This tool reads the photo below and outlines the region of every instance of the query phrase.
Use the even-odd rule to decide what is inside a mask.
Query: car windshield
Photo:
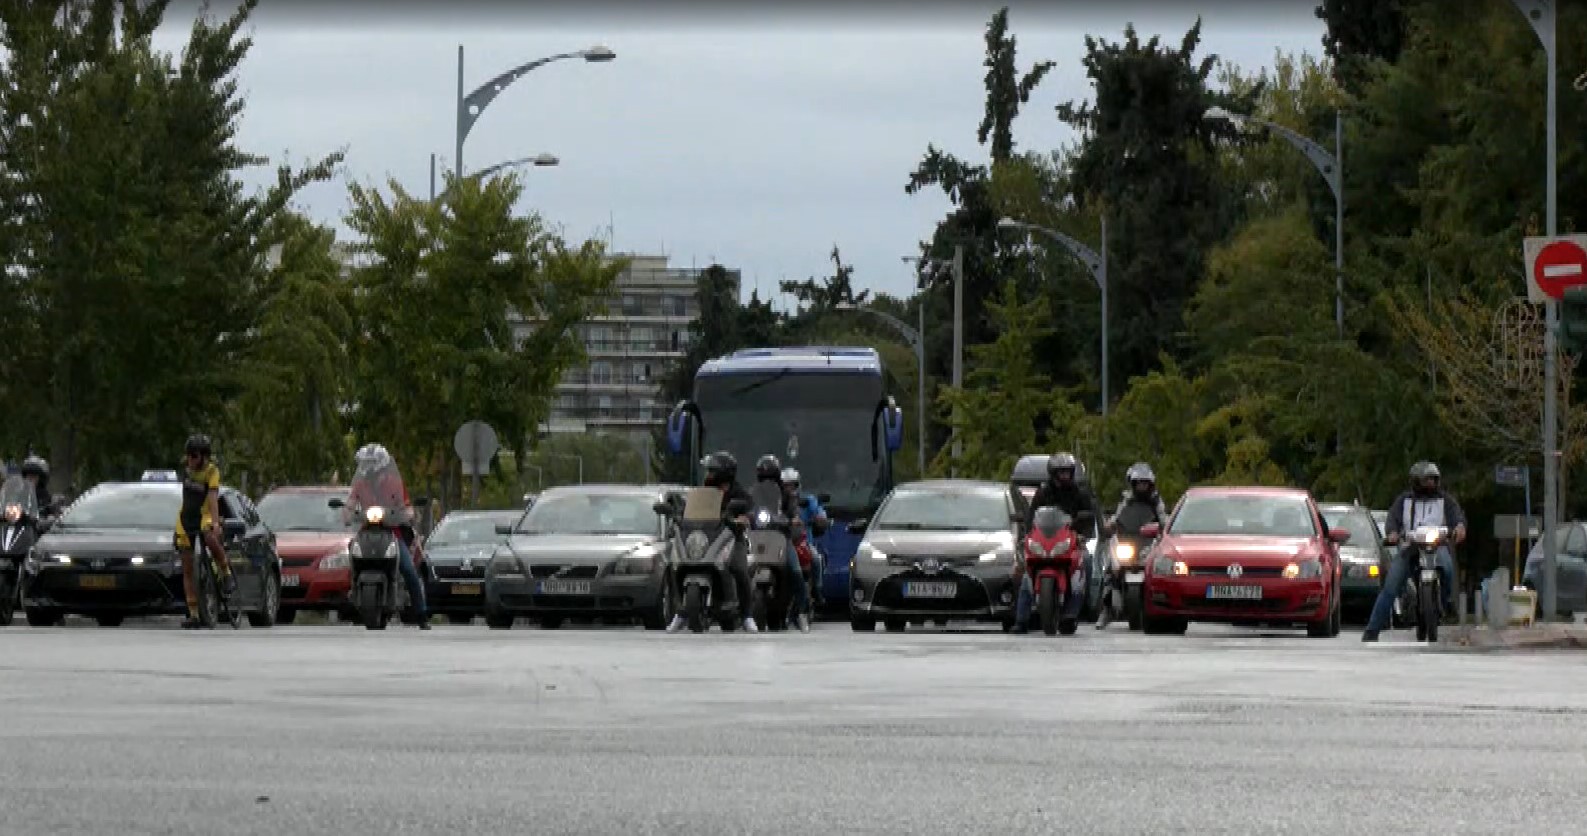
[[[344,522],[342,512],[328,507],[329,500],[339,496],[345,500],[345,495],[326,492],[274,492],[265,496],[257,506],[258,512],[270,529],[277,532],[303,531],[312,532],[339,532],[349,529],[351,525]]]
[[[515,512],[504,514],[454,514],[446,516],[426,540],[426,545],[432,547],[461,546],[490,544],[501,538],[495,531],[496,525],[510,525],[517,521],[519,514]]]
[[[173,529],[180,506],[180,493],[174,486],[138,487],[96,491],[80,498],[62,515],[58,528]]]
[[[646,494],[569,493],[561,495],[542,495],[515,529],[520,534],[539,535],[649,535],[659,532],[658,518],[653,507],[659,497]]]
[[[1239,535],[1296,538],[1309,538],[1316,535],[1315,526],[1305,498],[1289,495],[1222,494],[1205,493],[1188,495],[1171,523],[1170,533],[1178,535]]]
[[[871,527],[880,530],[965,531],[994,531],[1009,528],[1009,514],[1005,490],[1000,488],[959,489],[902,488],[895,491],[880,509]]]
[[[1324,518],[1329,526],[1335,528],[1342,528],[1348,531],[1350,536],[1347,545],[1363,548],[1371,548],[1375,545],[1378,535],[1370,515],[1357,509],[1345,507],[1323,509]]]

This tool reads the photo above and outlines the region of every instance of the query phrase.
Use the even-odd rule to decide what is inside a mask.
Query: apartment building
[[[629,261],[628,269],[619,276],[605,313],[577,327],[587,351],[586,364],[567,370],[557,388],[549,419],[541,428],[542,432],[600,432],[619,435],[646,436],[665,419],[671,405],[660,402],[660,383],[671,367],[682,359],[690,340],[690,326],[699,314],[695,288],[703,268],[669,266],[667,256],[619,255]],[[741,280],[738,270],[729,270],[736,288]]]

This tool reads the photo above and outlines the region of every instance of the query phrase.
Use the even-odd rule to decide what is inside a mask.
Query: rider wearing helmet
[[[1435,463],[1419,460],[1410,470],[1410,489],[1396,498],[1389,508],[1385,530],[1385,545],[1397,545],[1405,534],[1421,525],[1448,527],[1455,545],[1463,542],[1467,532],[1466,521],[1462,510],[1455,498],[1442,489],[1440,472]],[[1397,553],[1385,576],[1385,580],[1362,638],[1366,642],[1377,641],[1379,632],[1388,624],[1394,602],[1406,583],[1411,561],[1410,546]],[[1445,611],[1451,611],[1455,578],[1455,566],[1448,544],[1438,546],[1437,563],[1443,574],[1441,586]]]
[[[805,541],[811,553],[813,588],[811,592],[813,606],[822,602],[821,581],[824,575],[824,556],[814,542],[814,538],[822,535],[830,527],[830,521],[817,496],[802,493],[800,473],[790,466],[782,471],[781,478],[786,494],[796,507],[805,532]]]
[[[790,536],[786,542],[787,575],[794,599],[796,625],[803,632],[809,632],[810,599],[804,583],[793,580],[802,578],[796,548]],[[782,477],[783,469],[779,460],[775,455],[767,454],[759,458],[756,465],[756,483],[766,482],[775,485],[782,500],[781,514],[785,518],[791,520],[799,516],[800,512],[797,501],[790,495]]]
[[[56,515],[59,510],[55,507],[53,498],[48,489],[49,466],[46,460],[36,455],[29,455],[20,465],[20,474],[34,489],[40,517],[45,518]]]
[[[209,438],[202,434],[193,434],[185,443],[185,467],[181,484],[181,504],[175,528],[174,543],[182,564],[184,591],[189,617],[182,626],[189,630],[201,625],[197,615],[197,593],[194,583],[194,548],[200,536],[211,554],[217,558],[214,562],[226,596],[235,593],[236,582],[227,560],[216,523],[221,517],[218,507],[218,497],[221,481],[219,470],[212,459],[212,446]]]
[[[1104,522],[1103,530],[1105,534],[1140,540],[1140,529],[1149,523],[1162,524],[1167,518],[1167,509],[1157,490],[1155,474],[1146,462],[1136,462],[1126,472],[1127,487],[1111,518]],[[1096,625],[1097,629],[1105,629],[1114,616],[1111,596],[1105,596]]]
[[[399,570],[402,576],[421,630],[431,630],[424,585],[417,571],[413,551],[416,534],[411,522],[415,518],[408,492],[400,472],[388,450],[378,443],[367,443],[355,453],[356,471],[367,471],[377,473],[384,484],[370,485],[355,476],[343,514],[351,514],[350,506],[363,507],[373,504],[384,504],[384,497],[402,497],[404,522],[398,529]],[[374,496],[363,495],[372,491]]]
[[[1081,513],[1089,514],[1094,521],[1097,514],[1097,500],[1090,490],[1079,482],[1080,465],[1077,458],[1070,452],[1057,452],[1050,457],[1047,464],[1048,480],[1040,485],[1026,508],[1022,531],[1027,532],[1031,529],[1036,511],[1044,507],[1057,507],[1073,518],[1078,518]],[[1016,606],[1014,633],[1027,633],[1034,592],[1030,578],[1024,573],[1024,560],[1015,560],[1014,574],[1021,579]],[[1077,611],[1083,602],[1084,595],[1073,595],[1065,606]],[[1084,539],[1092,532],[1078,527],[1076,534]]]
[[[722,521],[724,525],[736,526],[740,532],[749,526],[747,514],[733,514],[729,506],[738,501],[746,508],[752,505],[751,497],[736,481],[737,461],[728,451],[719,451],[702,458],[701,465],[704,471],[703,486],[718,488],[722,493]],[[734,581],[740,605],[743,628],[751,633],[759,630],[751,614],[751,588],[747,558],[747,545],[742,535],[737,541],[728,565],[728,569]],[[677,613],[666,631],[676,632],[685,626],[685,617]]]

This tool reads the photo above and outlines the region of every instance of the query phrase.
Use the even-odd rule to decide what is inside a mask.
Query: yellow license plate
[[[480,584],[469,583],[471,584],[456,584],[452,585],[451,590],[452,594],[458,596],[476,596],[481,594],[482,588]]]
[[[86,589],[94,589],[103,590],[114,589],[117,585],[117,578],[113,575],[83,575],[78,578],[79,587]]]

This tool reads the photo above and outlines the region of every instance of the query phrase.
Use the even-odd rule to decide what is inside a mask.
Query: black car
[[[670,486],[584,485],[551,488],[539,495],[520,523],[497,528],[505,541],[497,547],[485,574],[486,623],[494,629],[509,629],[517,617],[537,618],[544,628],[558,628],[569,616],[640,620],[649,629],[664,629],[673,617],[674,603],[668,572],[671,563],[664,519],[653,507],[678,488]]]
[[[485,569],[503,536],[497,533],[498,525],[512,526],[524,516],[524,511],[455,511],[447,514],[425,540],[424,549],[431,572],[426,584],[427,608],[431,614],[446,615],[454,624],[468,624],[475,616],[483,614]]]
[[[856,520],[849,528],[864,531],[850,571],[851,627],[856,631],[872,631],[881,620],[891,632],[903,630],[908,622],[963,620],[995,621],[1012,627],[1017,586],[1012,575],[1018,552],[1016,548],[1017,511],[1008,485],[985,481],[949,479],[907,483],[894,489],[879,507],[873,520]]]
[[[78,498],[40,540],[25,567],[21,600],[30,626],[58,626],[67,614],[91,616],[103,627],[119,626],[127,616],[186,614],[180,562],[174,549],[174,525],[180,506],[180,483],[167,481],[101,484]],[[246,496],[229,487],[221,487],[218,504],[222,515],[222,538],[237,585],[240,607],[254,627],[274,625],[280,600],[280,561],[275,548],[275,538]]]

